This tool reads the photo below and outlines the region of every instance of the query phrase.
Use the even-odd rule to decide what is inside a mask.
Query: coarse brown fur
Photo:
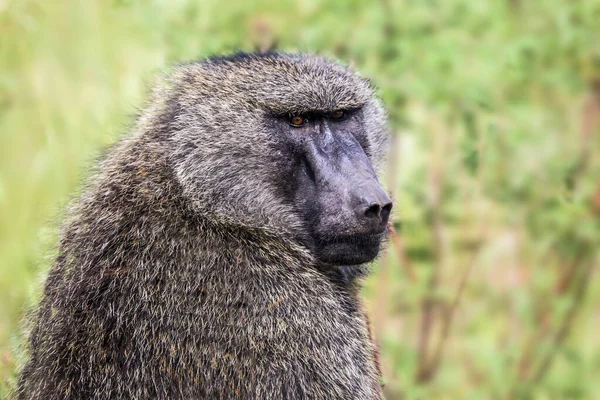
[[[367,82],[344,66],[316,56],[277,54],[259,55],[245,54],[190,63],[176,68],[154,92],[148,108],[142,112],[133,132],[111,149],[80,198],[71,207],[61,232],[58,256],[49,273],[30,336],[29,359],[22,370],[16,395],[20,399],[360,399],[380,399],[381,391],[374,349],[357,295],[361,267],[322,268],[304,244],[305,228],[290,205],[283,201],[270,178],[279,168],[269,133],[269,116],[315,109],[324,110],[362,107],[364,125],[369,134],[368,155],[376,165],[384,152],[386,136],[384,113]]]

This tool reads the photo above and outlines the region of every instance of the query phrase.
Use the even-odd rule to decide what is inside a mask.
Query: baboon
[[[375,172],[384,155],[387,135],[385,113],[369,82],[342,64],[314,55],[241,53],[190,63],[174,68],[152,92],[151,100],[129,134],[109,150],[78,199],[71,204],[61,231],[57,257],[49,272],[41,301],[31,323],[27,361],[20,374],[16,395],[20,399],[371,399],[382,397],[376,350],[356,291],[385,238],[392,202],[380,186]]]

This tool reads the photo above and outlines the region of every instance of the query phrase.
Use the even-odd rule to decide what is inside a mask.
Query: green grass
[[[50,265],[62,211],[102,149],[126,132],[154,77],[169,65],[218,53],[252,49],[275,42],[282,50],[317,52],[347,61],[373,80],[390,112],[392,130],[396,138],[385,180],[395,197],[396,222],[402,221],[401,234],[366,285],[365,293],[382,353],[382,364],[389,398],[463,398],[600,399],[600,327],[598,274],[600,225],[600,0],[489,1],[447,0],[392,1],[255,1],[243,2],[164,0],[146,1],[0,1],[0,398],[5,394],[19,360],[20,326],[25,311],[37,301],[45,269]],[[444,337],[439,364],[430,361],[440,337]],[[444,322],[450,313],[453,317],[445,335]],[[457,301],[456,292],[464,279],[464,289]],[[434,321],[430,330],[422,327],[427,320]]]

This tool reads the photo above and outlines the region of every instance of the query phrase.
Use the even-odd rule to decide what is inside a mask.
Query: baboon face
[[[318,56],[279,54],[241,54],[182,66],[174,76],[174,100],[168,101],[166,125],[171,132],[172,158],[177,177],[185,193],[203,213],[230,224],[264,228],[275,234],[304,244],[322,265],[356,265],[376,258],[393,204],[378,182],[374,168],[384,157],[388,134],[385,114],[368,81],[346,67]]]
[[[377,256],[382,238],[386,233],[392,202],[379,183],[375,171],[367,154],[370,150],[368,136],[363,123],[363,109],[338,109],[330,112],[317,111],[275,117],[281,147],[276,153],[288,160],[287,167],[280,170],[280,179],[290,200],[310,233],[313,249],[317,258],[325,264],[340,265],[352,265],[370,261]]]

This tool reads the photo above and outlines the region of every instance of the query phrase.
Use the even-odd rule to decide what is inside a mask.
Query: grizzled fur
[[[71,208],[61,232],[60,252],[50,271],[31,334],[29,360],[21,372],[17,395],[21,399],[198,399],[202,398],[345,399],[375,399],[381,397],[379,377],[366,321],[357,296],[359,267],[322,268],[304,243],[307,232],[292,206],[281,198],[277,185],[278,164],[269,127],[272,116],[304,111],[362,107],[362,116],[370,141],[365,151],[375,165],[384,152],[386,136],[384,113],[366,81],[343,66],[315,56],[277,54],[243,55],[206,60],[177,67],[154,92],[150,106],[141,114],[133,133],[117,144],[100,165],[84,194]]]

